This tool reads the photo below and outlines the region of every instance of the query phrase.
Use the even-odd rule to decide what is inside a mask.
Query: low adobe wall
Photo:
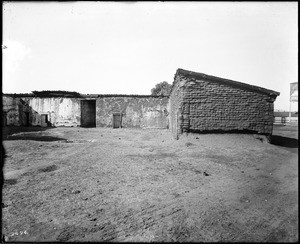
[[[22,120],[19,116],[19,109],[20,99],[9,96],[2,95],[2,106],[3,104],[2,112],[2,116],[5,116],[5,118],[3,118],[3,122],[7,123],[2,125],[11,125],[18,126],[22,125]]]
[[[58,97],[56,98],[33,98],[29,99],[28,103],[34,112],[31,120],[33,126],[37,125],[41,125],[41,114],[47,114],[48,116],[49,125],[54,126],[80,126],[80,100],[76,98],[68,98]]]
[[[6,113],[6,125],[23,126],[29,125],[36,126],[41,126],[42,124],[41,118],[43,114],[46,114],[48,118],[48,126],[80,126],[80,101],[76,98],[65,98],[61,97],[47,98],[43,98],[28,96],[19,97],[3,95],[3,112]]]
[[[81,113],[81,100],[96,100],[95,107],[96,112],[95,117],[97,127],[112,127],[113,113],[122,113],[122,127],[133,128],[168,128],[169,123],[168,118],[168,97],[143,96],[133,95],[99,95],[91,97],[84,96],[71,98],[67,97],[37,97],[30,94],[26,96],[16,95],[3,95],[3,111],[6,118],[6,125],[24,126],[28,125],[37,126],[42,126],[42,115],[46,114],[48,118],[48,126],[81,126],[81,116],[87,116],[85,112]]]
[[[96,125],[102,127],[112,127],[114,113],[122,113],[122,127],[133,128],[168,128],[169,124],[168,117],[168,97],[140,96],[105,96],[99,97],[96,101]]]

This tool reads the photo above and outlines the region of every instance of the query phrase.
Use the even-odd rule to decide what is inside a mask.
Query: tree
[[[162,81],[164,82],[161,82],[157,84],[156,84],[155,88],[151,89],[151,95],[160,96],[169,96],[170,94],[172,85],[171,85],[166,81]]]

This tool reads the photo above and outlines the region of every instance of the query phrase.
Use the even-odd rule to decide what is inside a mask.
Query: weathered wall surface
[[[272,134],[273,125],[274,107],[273,103],[275,98],[265,94],[240,88],[217,82],[187,77],[178,74],[175,81],[178,87],[174,87],[171,96],[171,120],[173,124],[176,118],[172,110],[178,108],[181,115],[178,121],[178,127],[181,132],[204,131],[216,131],[247,130],[263,134]],[[176,92],[180,89],[182,93],[182,97],[174,99]]]
[[[11,125],[20,126],[24,125],[41,126],[41,117],[43,113],[48,115],[49,126],[76,126],[80,125],[80,103],[79,99],[75,98],[58,98],[60,97],[52,98],[24,97],[19,97],[3,96],[3,112],[7,113],[6,117],[7,119],[7,125]],[[29,116],[29,124],[27,124],[27,116]]]
[[[122,127],[134,128],[168,128],[169,123],[168,118],[168,97],[136,96],[104,96],[93,99],[96,100],[96,115],[86,114],[92,111],[84,106],[81,112],[81,100],[86,100],[83,98],[44,97],[35,97],[33,96],[23,97],[3,96],[3,111],[6,112],[7,125],[23,126],[25,125],[42,126],[42,115],[47,115],[48,119],[48,126],[81,126],[82,121],[90,121],[89,117],[95,116],[97,127],[112,127],[113,113],[122,113]],[[81,114],[86,118],[81,121]]]
[[[113,117],[113,113],[122,113],[122,127],[133,128],[168,128],[168,97],[154,97],[148,96],[142,97],[128,96],[104,97],[99,97],[96,102],[96,125],[100,127],[112,127]]]
[[[174,136],[177,137],[177,135],[182,133],[182,116],[183,106],[182,108],[183,102],[184,91],[185,87],[184,86],[186,82],[184,79],[180,79],[180,78],[181,77],[177,76],[174,81],[171,94],[170,95],[170,101],[169,99],[170,107],[170,115],[169,120],[170,124],[170,128]]]
[[[2,112],[3,112],[2,116],[6,116],[6,124],[9,125],[20,126],[21,124],[21,122],[19,118],[19,109],[20,99],[15,98],[8,96],[3,95],[2,100],[3,105],[3,109]]]
[[[28,99],[28,103],[30,107],[31,107],[33,111],[32,115],[32,125],[41,125],[41,114],[48,114],[48,120],[52,126],[80,126],[80,100],[76,98],[57,98],[34,98]]]

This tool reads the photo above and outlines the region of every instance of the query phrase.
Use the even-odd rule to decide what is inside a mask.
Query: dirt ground
[[[3,129],[3,144],[5,149],[4,182],[2,193],[2,238],[6,241],[144,241],[215,242],[213,241],[236,242],[242,241],[253,242],[298,242],[298,126],[275,126],[271,144],[256,135],[232,134],[196,134],[184,135],[178,141],[173,138],[168,130],[111,129],[107,128],[49,128],[29,127],[25,128],[7,127]]]

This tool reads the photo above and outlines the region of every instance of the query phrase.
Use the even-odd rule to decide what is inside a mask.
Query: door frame
[[[96,117],[97,111],[97,100],[94,98],[85,98],[83,99],[79,99],[80,101],[80,127],[89,127],[93,128],[96,127],[96,119],[97,115]],[[90,103],[88,102],[92,103],[91,102],[95,103],[95,113],[93,117],[94,117],[94,122],[93,126],[87,126],[82,124],[85,124],[81,122],[83,122],[83,111],[82,104],[84,102],[86,102]]]
[[[43,113],[42,115],[41,113],[41,126],[43,127],[47,127],[48,125],[48,114],[47,113]],[[43,116],[45,119],[44,124],[43,121]]]
[[[113,113],[112,123],[112,127],[115,128],[122,128],[122,115],[124,115],[120,112],[115,112],[117,113]],[[114,126],[115,122],[114,124],[115,120],[115,118],[114,120],[115,116],[119,116],[120,118],[120,122],[119,127],[114,127]]]

